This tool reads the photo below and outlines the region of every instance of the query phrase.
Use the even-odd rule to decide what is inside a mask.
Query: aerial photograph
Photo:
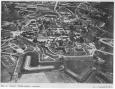
[[[113,50],[114,46],[113,42],[114,36],[114,2],[92,2],[86,1],[88,2],[80,1],[82,2],[72,1],[26,1],[23,0],[19,1],[1,1],[1,62],[1,83],[71,83],[75,83],[102,84],[113,84]]]

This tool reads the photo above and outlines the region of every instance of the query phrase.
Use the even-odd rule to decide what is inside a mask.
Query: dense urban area
[[[30,2],[24,1],[2,1],[1,4],[1,82],[4,83],[113,83],[113,28],[113,24],[114,2],[78,2],[44,1],[34,1]]]

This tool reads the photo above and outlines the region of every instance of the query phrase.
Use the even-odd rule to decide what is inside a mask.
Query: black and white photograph
[[[24,0],[18,1],[8,1],[4,0],[6,1],[1,1],[1,62],[1,83],[13,84],[24,83],[31,85],[31,83],[36,83],[46,84],[44,83],[53,84],[68,84],[109,84],[113,84],[114,70],[113,66],[114,44],[113,39],[114,41],[114,1],[93,1],[95,2],[87,1],[79,1],[75,0],[71,1],[64,0],[66,1],[47,0],[43,1],[38,0],[28,1]]]

